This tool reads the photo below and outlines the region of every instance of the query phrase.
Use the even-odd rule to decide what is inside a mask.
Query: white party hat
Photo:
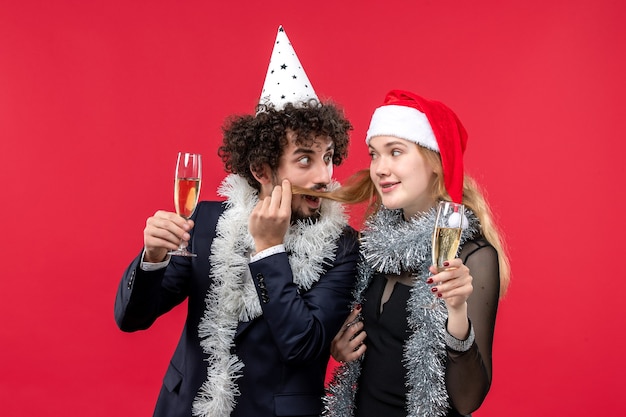
[[[319,100],[282,26],[279,26],[268,69],[263,87],[259,104],[266,105],[272,104],[278,110],[283,109],[286,103],[291,103],[298,106],[303,102],[313,99]]]

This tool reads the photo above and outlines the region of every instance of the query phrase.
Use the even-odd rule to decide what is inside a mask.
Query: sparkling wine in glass
[[[201,154],[179,152],[176,169],[174,192],[174,200],[176,213],[185,219],[189,219],[195,210],[198,201],[201,183]],[[182,241],[178,249],[167,253],[171,255],[186,256],[194,257],[198,255],[189,252],[186,248]]]
[[[462,229],[462,224],[464,216],[464,205],[446,201],[441,201],[438,206],[438,210],[432,240],[432,261],[436,268],[440,271],[444,269],[444,262],[455,258],[457,253],[460,241]]]
[[[447,267],[444,267],[444,262],[455,258],[458,250],[462,231],[465,220],[463,204],[446,201],[441,201],[438,205],[436,218],[432,238],[432,262],[439,272],[443,271]],[[431,306],[427,306],[435,309],[438,305],[436,294]]]

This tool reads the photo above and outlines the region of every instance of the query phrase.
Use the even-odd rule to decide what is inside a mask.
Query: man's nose
[[[333,164],[320,163],[316,165],[313,181],[317,184],[321,184],[325,185],[330,183],[332,177],[333,169]]]

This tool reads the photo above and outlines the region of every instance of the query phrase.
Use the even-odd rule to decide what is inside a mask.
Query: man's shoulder
[[[197,211],[218,210],[222,211],[224,210],[226,206],[226,202],[224,201],[203,200],[198,203],[196,210]]]
[[[196,223],[200,222],[207,221],[207,219],[215,219],[221,215],[224,211],[226,207],[225,201],[211,201],[207,200],[199,202],[191,218]]]
[[[345,225],[343,229],[341,234],[339,238],[339,247],[343,248],[345,251],[349,252],[358,251],[359,247],[359,232],[349,225]]]
[[[349,225],[345,225],[342,232],[342,236],[346,236],[349,239],[354,240],[358,240],[359,236],[359,232],[351,226]]]

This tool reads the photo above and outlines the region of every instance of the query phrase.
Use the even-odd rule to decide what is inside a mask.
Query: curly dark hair
[[[274,173],[278,168],[279,160],[288,144],[287,135],[288,130],[295,132],[297,145],[310,146],[317,136],[329,136],[334,142],[333,164],[339,166],[347,156],[349,140],[349,131],[353,128],[340,109],[334,103],[322,103],[314,99],[296,107],[289,102],[281,111],[267,105],[259,105],[255,116],[249,115],[235,115],[228,118],[223,127],[223,143],[218,150],[218,154],[222,160],[226,172],[237,174],[245,178],[252,187],[259,191],[260,187],[251,170],[259,174],[266,163]]]

